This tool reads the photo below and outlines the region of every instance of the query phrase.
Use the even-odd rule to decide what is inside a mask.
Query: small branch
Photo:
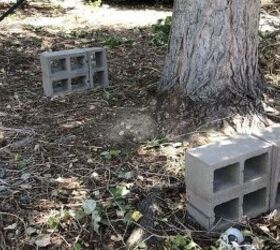
[[[107,220],[114,233],[115,233],[117,237],[119,234],[115,228],[112,224],[107,212],[107,209],[105,210],[106,214]],[[124,247],[127,248],[127,246],[123,238],[121,236],[121,240],[122,242]]]
[[[33,130],[18,129],[14,128],[9,128],[0,126],[0,132],[1,130],[4,131],[15,132],[19,133],[28,134],[35,134],[37,133]]]
[[[0,210],[0,216],[3,215],[10,216],[15,218],[19,220],[23,225],[26,230],[26,226],[24,220],[18,216],[14,214],[6,212],[1,212]]]

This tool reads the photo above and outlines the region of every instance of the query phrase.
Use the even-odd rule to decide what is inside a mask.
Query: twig
[[[271,234],[266,232],[263,230],[256,224],[256,227],[260,230],[266,235],[276,244],[278,245],[276,246],[280,246],[280,244],[278,240],[274,238]]]
[[[19,133],[30,134],[35,134],[37,133],[33,130],[26,130],[22,129],[10,128],[0,126],[0,132],[1,130],[4,131],[10,131]]]
[[[14,214],[6,212],[1,212],[0,210],[0,215],[4,215],[9,216],[16,218],[20,221],[21,221],[21,222],[26,230],[26,226],[24,220],[18,216]]]
[[[155,237],[153,235],[149,235],[149,236],[137,244],[133,250],[139,249],[138,248],[140,244],[145,242],[149,240],[150,238]]]
[[[165,236],[156,234],[152,232],[146,228],[144,227],[140,224],[134,221],[131,221],[132,223],[141,228],[145,231],[153,236],[157,237],[158,238],[167,239],[171,237],[169,236]]]
[[[266,48],[270,47],[272,47],[279,46],[280,44],[280,43],[276,43],[274,44],[269,44],[263,47],[262,50],[263,52]]]
[[[120,235],[118,233],[112,224],[107,212],[107,208],[106,210],[106,216],[109,224],[116,235],[116,236]],[[121,240],[125,248],[127,247],[127,246],[122,236],[121,239]]]
[[[59,234],[55,234],[53,235],[58,235],[58,237],[62,239],[66,244],[68,247],[72,247],[71,246],[63,236]]]
[[[93,146],[79,145],[65,144],[61,143],[49,142],[43,140],[39,140],[40,143],[42,143],[50,145],[60,146],[69,147],[82,148],[86,148],[93,149],[91,148],[98,149],[102,149],[102,147]]]

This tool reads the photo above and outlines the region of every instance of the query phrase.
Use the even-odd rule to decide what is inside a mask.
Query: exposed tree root
[[[263,98],[252,99],[248,98],[244,94],[242,97],[232,96],[227,102],[218,100],[216,102],[206,103],[193,101],[189,98],[186,98],[178,85],[172,89],[163,93],[158,97],[157,110],[157,118],[160,123],[164,123],[165,132],[175,135],[178,134],[187,135],[195,131],[197,132],[204,131],[211,129],[227,135],[242,134],[249,134],[256,130],[273,124],[278,118],[274,110],[263,102]]]

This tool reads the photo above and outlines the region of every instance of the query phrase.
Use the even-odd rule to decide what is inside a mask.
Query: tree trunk
[[[260,0],[176,0],[174,6],[170,42],[163,74],[160,84],[160,91],[163,92],[173,87],[178,82],[188,99],[201,104],[211,104],[234,105],[242,103],[257,103],[260,99],[262,82],[258,68],[258,34],[260,3]]]

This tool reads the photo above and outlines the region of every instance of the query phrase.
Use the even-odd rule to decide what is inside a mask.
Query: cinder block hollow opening
[[[266,207],[266,200],[267,192],[266,188],[264,188],[254,192],[244,195],[243,202],[243,214],[245,215],[249,215],[257,210],[262,209]]]
[[[238,220],[239,216],[239,199],[237,198],[232,200],[221,204],[216,206],[214,209],[215,217],[215,223],[219,222],[219,221],[223,222],[222,220],[224,219],[224,222],[228,221],[233,221]]]
[[[213,182],[214,187],[213,188],[214,192],[218,192],[218,191],[226,189],[239,184],[240,168],[240,167],[239,163],[235,163],[219,169],[215,170],[214,175],[214,184]]]
[[[279,183],[277,188],[276,199],[276,205],[279,206],[280,206],[280,183]]]
[[[96,67],[100,67],[104,66],[103,53],[104,52],[96,52],[95,59],[96,57]]]
[[[246,160],[244,166],[244,182],[260,178],[261,177],[267,172],[268,166],[268,153],[267,153],[260,155]]]
[[[85,56],[81,56],[77,57],[71,57],[70,60],[71,70],[75,70],[84,68],[85,66]]]
[[[56,73],[61,71],[65,71],[66,69],[66,59],[64,58],[60,59],[55,59],[50,61],[50,65],[51,73]]]
[[[88,85],[87,86],[87,81],[86,76],[80,76],[78,77],[72,78],[71,80],[71,84],[72,90],[77,90],[86,88]]]
[[[100,72],[95,72],[93,77],[93,81],[94,85],[96,85],[103,86],[105,83],[105,72],[103,71],[98,71]]]
[[[54,94],[58,94],[58,93],[67,91],[68,89],[68,79],[63,79],[61,80],[53,81],[52,86],[53,84],[53,90]]]

